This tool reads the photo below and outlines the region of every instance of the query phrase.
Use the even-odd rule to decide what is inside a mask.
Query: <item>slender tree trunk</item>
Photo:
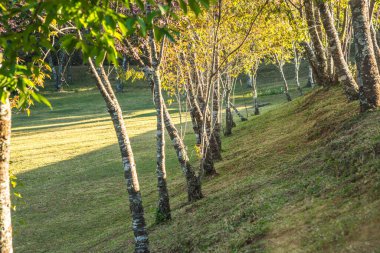
[[[135,253],[149,253],[149,245],[148,234],[147,234],[141,195],[134,158],[121,109],[116,97],[113,92],[103,68],[101,68],[105,82],[99,75],[91,58],[89,58],[90,67],[97,80],[97,86],[105,102],[113,123],[118,141],[124,170],[124,175],[129,196],[130,208],[132,215],[132,224],[135,240]]]
[[[351,101],[358,99],[358,93],[359,89],[357,84],[354,79],[349,69],[347,62],[345,61],[339,37],[335,28],[334,21],[329,9],[328,3],[323,0],[317,0],[320,11],[321,16],[323,17],[322,20],[328,39],[331,53],[334,60],[334,63],[337,71],[338,79],[344,85],[347,98]]]
[[[191,108],[190,111],[190,115],[192,119],[193,129],[196,137],[197,145],[200,149],[202,158],[201,157],[201,162],[200,167],[202,171],[205,175],[215,175],[216,171],[214,167],[214,164],[211,150],[208,148],[209,144],[209,137],[206,132],[206,136],[202,135],[203,131],[202,129],[203,123],[203,117],[198,105],[197,104],[197,103],[192,104],[192,102],[189,102]],[[197,109],[196,107],[198,107],[198,111]]]
[[[319,68],[318,65],[318,61],[315,55],[313,50],[310,45],[306,42],[301,42],[300,45],[304,47],[310,67],[311,67],[313,76],[314,84],[318,84],[319,85],[324,86],[324,83],[322,78],[319,72],[318,73]]]
[[[10,104],[7,98],[5,103],[0,103],[0,253],[13,253],[12,236],[11,213],[10,187],[9,174],[10,150],[11,126],[11,111]]]
[[[313,70],[311,66],[309,64],[308,73],[308,77],[306,87],[313,88],[314,86],[313,74]]]
[[[159,198],[158,205],[156,220],[158,222],[166,221],[171,219],[170,206],[169,199],[169,195],[167,187],[166,175],[165,156],[165,144],[164,127],[163,120],[164,122],[163,100],[161,90],[161,83],[159,75],[158,70],[154,70],[152,74],[153,74],[154,89],[154,100],[156,109],[157,117],[157,129],[156,133],[157,141],[157,166],[156,170],[157,174]]]
[[[377,41],[375,28],[374,28],[372,24],[370,26],[371,32],[371,36],[374,52],[375,57],[378,68],[379,72],[380,70],[380,48]]]
[[[195,77],[196,84],[198,84],[197,89],[197,94],[195,94],[194,88],[192,84],[192,80],[190,71],[188,74],[188,82],[187,89],[189,96],[188,96],[190,107],[190,114],[192,118],[193,127],[197,140],[198,147],[200,148],[201,161],[200,166],[202,173],[207,176],[212,176],[217,174],[214,165],[214,159],[212,151],[211,146],[218,148],[217,142],[211,130],[211,117],[210,112],[204,100],[200,83],[201,82],[201,78],[196,68],[194,62],[195,56],[193,53],[189,59],[190,66]],[[216,154],[220,154],[219,150]]]
[[[123,56],[121,70],[118,71],[118,81],[116,87],[116,92],[121,93],[124,91],[124,86],[125,74],[127,67],[127,59],[125,54],[123,54]]]
[[[202,115],[201,110],[199,107],[197,100],[194,95],[194,93],[191,82],[190,84],[189,82],[187,89],[189,106],[190,106],[190,115],[192,119],[193,130],[196,138],[196,143],[199,147],[201,145],[201,141],[202,137],[201,127],[203,123],[203,119]]]
[[[355,42],[357,50],[356,55],[358,69],[361,74],[362,84],[360,82],[360,99],[361,111],[365,111],[377,108],[380,106],[380,78],[372,42],[370,29],[368,8],[367,1],[363,0],[351,0],[350,4],[351,6],[353,18],[353,23]]]
[[[157,162],[156,172],[157,172],[159,198],[156,218],[156,222],[166,221],[171,219],[170,206],[169,199],[169,195],[167,187],[166,175],[165,156],[165,150],[164,119],[163,103],[162,90],[159,69],[160,61],[158,57],[157,53],[157,49],[154,37],[153,30],[149,30],[149,35],[150,59],[151,64],[151,68],[145,68],[144,72],[148,74],[151,79],[153,87],[154,104],[156,108],[157,124],[156,134],[157,140],[156,154]],[[146,10],[148,15],[151,11],[151,6],[147,3]],[[164,44],[164,39],[161,48],[161,54],[159,57],[162,57],[163,50]]]
[[[346,6],[344,9],[344,15],[342,27],[340,35],[340,38],[342,46],[342,51],[346,62],[349,63],[349,60],[347,56],[348,42],[350,38],[351,24],[351,18],[349,18],[349,14],[348,9]]]
[[[216,170],[215,169],[213,156],[212,152],[210,148],[210,139],[213,136],[209,137],[211,134],[210,132],[206,132],[206,135],[203,135],[204,141],[204,143],[202,147],[200,148],[202,149],[201,153],[202,157],[200,166],[205,176],[213,176],[217,174]]]
[[[157,118],[157,132],[156,130],[157,145],[156,149],[157,155],[157,166],[156,170],[157,174],[159,198],[156,218],[156,222],[160,222],[172,219],[171,218],[170,207],[168,190],[167,188],[165,158],[165,142],[163,118],[163,104],[162,106],[163,99],[161,93],[161,83],[157,72],[153,73],[154,79],[154,100],[156,108]]]
[[[342,48],[344,56],[345,61],[348,63],[349,63],[350,54],[352,41],[352,21],[350,21],[349,26],[348,26],[346,35],[343,40],[342,44]]]
[[[226,120],[226,128],[224,134],[226,136],[228,136],[232,134],[233,123],[233,119],[230,106],[230,95],[231,91],[228,87],[226,90],[226,110],[225,114]]]
[[[214,159],[212,150],[209,146],[217,146],[217,142],[214,137],[211,130],[211,117],[210,113],[204,102],[202,98],[199,95],[197,100],[202,100],[203,106],[195,106],[199,102],[194,100],[195,104],[194,107],[203,110],[199,107],[203,107],[204,114],[200,111],[196,111],[197,122],[201,123],[199,126],[200,131],[201,143],[201,156],[202,154],[201,166],[200,166],[203,172],[206,176],[212,176],[217,174],[214,165]]]
[[[212,146],[217,147],[217,142],[211,130],[212,129],[211,122],[211,117],[209,109],[207,108],[202,96],[199,94],[197,97],[196,101],[192,101],[195,102],[194,107],[201,110],[196,112],[197,122],[201,123],[199,127],[201,135],[200,134],[201,140],[201,154],[202,158],[201,163],[201,168],[203,172],[206,176],[212,176],[217,174],[214,165],[214,159],[212,150],[210,147]],[[199,103],[199,106],[195,106]]]
[[[70,54],[70,56],[67,60],[67,67],[66,65],[67,70],[65,72],[67,71],[67,80],[69,84],[72,84],[72,65],[71,67],[72,61],[72,57]]]
[[[253,100],[253,105],[255,109],[254,115],[259,115],[260,113],[259,105],[258,100],[257,83],[257,78],[258,62],[251,68],[251,81]]]
[[[48,56],[48,62],[50,67],[52,71],[53,80],[56,81],[58,79],[57,74],[56,68],[55,68],[53,59],[52,54],[52,53],[51,50]]]
[[[276,56],[277,64],[278,62],[278,67],[280,71],[283,81],[284,87],[284,93],[286,96],[288,102],[292,101],[292,99],[289,93],[289,90],[287,81],[283,70],[284,62]]]
[[[156,152],[157,156],[157,165],[156,169],[158,182],[158,188],[159,198],[156,218],[156,222],[166,221],[171,219],[169,196],[166,178],[165,155],[164,121],[162,90],[159,69],[160,64],[163,56],[163,51],[165,42],[165,38],[163,38],[160,50],[160,55],[158,55],[153,29],[148,32],[149,47],[148,51],[150,66],[145,66],[144,72],[151,81],[153,86],[154,102],[156,108],[157,124],[156,134],[157,138],[157,148]],[[147,16],[151,13],[152,8],[149,2],[147,2],[145,11]]]
[[[325,34],[323,31],[323,26],[321,22],[321,16],[319,11],[318,6],[313,3],[313,9],[315,21],[317,33],[318,33],[318,36],[322,44],[322,46],[327,57],[328,52],[327,51],[324,45],[323,45],[326,38]]]
[[[368,18],[370,26],[372,43],[373,43],[373,47],[376,60],[379,72],[380,72],[380,48],[378,42],[377,36],[376,35],[376,31],[373,22],[373,17],[375,6],[375,0],[370,0],[369,9],[369,16]],[[376,16],[375,18],[377,18]]]
[[[201,189],[201,183],[200,179],[196,175],[196,173],[190,163],[186,148],[184,143],[171,119],[169,112],[166,107],[165,103],[163,101],[164,116],[164,120],[167,131],[173,143],[174,148],[176,152],[178,160],[180,164],[181,168],[185,175],[187,185],[188,201],[192,202],[203,198],[203,195]]]
[[[317,78],[318,84],[324,86],[329,86],[331,82],[331,79],[328,73],[327,59],[325,50],[322,41],[322,34],[320,25],[316,25],[320,23],[318,11],[314,8],[312,0],[304,0],[305,12],[308,27],[311,41],[314,52],[310,47],[306,48],[309,58],[315,69],[314,73]],[[318,22],[316,20],[315,14],[317,14]]]
[[[208,146],[207,150],[213,154],[208,156],[208,158],[212,158],[215,162],[222,159],[221,155],[221,151],[219,148],[219,143],[217,138],[214,134],[212,122],[212,116],[210,111],[206,104],[206,102],[200,92],[198,92],[198,94],[197,99],[200,106],[199,106],[202,112],[204,122],[203,122],[202,126],[203,126],[207,129],[203,129],[202,132],[206,132],[206,135],[204,133],[202,136],[207,136],[208,142]],[[210,175],[214,172],[210,171],[210,172]],[[212,164],[210,163],[205,163],[208,164]]]
[[[299,71],[301,62],[301,58],[300,57],[297,49],[295,45],[293,45],[294,52],[294,56],[295,74],[295,79],[297,87],[297,89],[302,97],[303,93],[299,79]]]
[[[214,57],[212,62],[213,62],[212,66],[211,71],[216,73],[213,87],[212,96],[212,117],[211,121],[212,125],[212,134],[215,141],[217,145],[211,142],[210,148],[212,151],[214,161],[215,160],[222,160],[221,151],[222,147],[221,134],[221,127],[220,123],[221,119],[219,115],[221,103],[220,102],[220,82],[219,59],[219,50],[218,33],[219,29],[217,28],[214,32],[214,46],[213,53],[212,57]],[[217,17],[215,21],[217,22],[217,27],[219,27],[220,22],[221,18],[222,12],[219,12]],[[222,2],[223,1],[219,0],[216,7],[221,11],[222,6]],[[209,80],[212,81],[212,78]]]
[[[326,50],[327,64],[328,71],[328,75],[332,78],[333,82],[333,83],[337,83],[336,80],[336,78],[334,76],[334,62],[332,54],[330,50]]]
[[[56,86],[56,90],[60,92],[63,91],[63,84],[65,80],[65,77],[63,71],[65,58],[65,54],[62,48],[58,53],[58,66],[57,73]]]
[[[216,79],[214,83],[213,95],[212,114],[212,121],[213,129],[212,133],[215,138],[217,145],[217,146],[213,145],[210,147],[212,150],[214,159],[217,160],[221,160],[222,158],[220,151],[221,151],[221,145],[220,128],[221,130],[219,116],[220,96],[220,82],[219,75],[216,75]]]

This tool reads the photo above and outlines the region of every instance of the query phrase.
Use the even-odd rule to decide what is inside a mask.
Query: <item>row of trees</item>
[[[121,108],[103,64],[112,64],[123,76],[127,56],[135,61],[150,84],[157,117],[156,137],[158,200],[156,222],[162,222],[171,219],[171,214],[165,167],[165,128],[170,137],[186,182],[188,201],[196,201],[203,197],[201,184],[204,177],[216,175],[215,162],[222,159],[222,111],[225,106],[226,123],[225,134],[230,136],[234,124],[231,109],[238,111],[231,99],[231,93],[238,77],[242,73],[250,75],[255,114],[260,114],[256,78],[259,65],[263,62],[276,64],[283,79],[285,96],[288,101],[292,100],[283,67],[286,62],[294,62],[298,90],[302,96],[302,88],[298,78],[298,74],[301,58],[307,58],[315,81],[322,88],[342,84],[349,101],[359,99],[361,111],[373,110],[380,106],[379,48],[376,37],[377,13],[378,8],[374,1],[360,0],[340,0],[331,2],[320,0],[261,0],[255,1],[219,0],[212,3],[202,0],[157,2],[151,1],[68,1],[62,4],[59,0],[46,2],[30,1],[20,4],[11,2],[0,5],[2,13],[0,17],[1,33],[0,46],[4,59],[0,70],[1,96],[0,119],[0,140],[1,144],[0,176],[1,210],[0,252],[12,252],[12,244],[10,210],[9,160],[11,105],[28,110],[34,101],[50,104],[37,92],[49,70],[49,56],[58,43],[61,52],[80,51],[96,79],[96,84],[105,102],[113,123],[120,149],[132,216],[136,252],[149,252],[149,244],[136,166]],[[199,153],[199,165],[190,164],[188,150],[180,133],[173,123],[163,96],[163,90],[185,94]],[[355,49],[355,68],[350,67],[351,43]],[[201,7],[209,9],[201,15]],[[193,11],[187,14],[187,8]]]

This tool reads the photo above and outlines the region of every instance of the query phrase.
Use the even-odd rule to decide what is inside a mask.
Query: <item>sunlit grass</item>
[[[153,252],[350,252],[368,252],[379,248],[380,172],[379,157],[370,152],[380,139],[379,113],[358,116],[356,103],[347,104],[340,87],[328,91],[318,90],[299,99],[293,84],[291,94],[296,100],[288,104],[283,94],[260,96],[259,101],[270,104],[262,108],[262,115],[253,117],[252,102],[248,87],[238,86],[235,93],[235,103],[243,115],[248,114],[250,121],[241,123],[235,115],[238,126],[233,129],[233,136],[223,139],[223,160],[217,164],[218,176],[204,181],[203,188],[206,198],[193,204],[187,204],[184,180],[169,139],[167,138],[167,166],[173,221],[158,226],[154,224],[157,197],[155,167],[155,130],[156,121],[149,87],[128,86],[125,93],[118,95],[122,107],[136,160],[151,244]],[[13,213],[16,252],[133,252],[133,239],[128,201],[119,151],[114,130],[102,99],[96,90],[73,85],[74,92],[61,93],[45,92],[53,105],[54,110],[38,105],[29,116],[15,113],[12,138],[12,171],[17,174],[19,182],[17,189],[23,195],[23,199],[14,200],[18,211]],[[197,167],[191,123],[186,127],[186,141],[193,164]],[[174,103],[170,108],[176,123],[180,122]],[[350,168],[348,172],[339,164],[343,163]],[[277,87],[283,85],[278,80]],[[89,82],[83,87],[91,87]]]

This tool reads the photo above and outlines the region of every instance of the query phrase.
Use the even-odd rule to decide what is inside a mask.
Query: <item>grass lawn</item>
[[[205,180],[203,188],[206,198],[191,205],[187,204],[184,180],[169,139],[167,138],[167,166],[173,221],[163,225],[155,225],[154,220],[157,197],[155,166],[155,115],[149,88],[131,84],[124,93],[119,96],[135,156],[152,248],[154,252],[331,252],[368,252],[379,247],[380,176],[378,156],[372,152],[380,138],[379,113],[358,117],[355,103],[347,104],[340,88],[327,91],[319,90],[287,104],[284,94],[276,94],[259,97],[261,102],[270,102],[269,106],[263,107],[262,115],[252,117],[251,101],[249,88],[237,85],[235,96],[236,102],[243,114],[247,105],[250,121],[238,124],[233,136],[223,139],[223,160],[216,165],[220,176]],[[53,104],[54,111],[39,105],[33,109],[30,117],[20,113],[14,113],[12,140],[12,170],[18,178],[17,190],[24,198],[13,200],[18,209],[13,215],[16,252],[133,252],[133,240],[127,195],[116,137],[103,101],[97,90],[89,83],[71,86],[67,92],[57,93],[47,91],[46,95]],[[195,162],[194,139],[190,123],[182,125],[191,158]],[[264,78],[259,80],[259,90],[282,85],[266,84]],[[171,107],[176,123],[180,121],[174,103]],[[292,96],[298,96],[293,84]],[[275,71],[267,71],[267,79]]]

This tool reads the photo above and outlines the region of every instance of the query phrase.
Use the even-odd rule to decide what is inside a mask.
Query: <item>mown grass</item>
[[[374,112],[359,116],[356,103],[348,104],[339,87],[329,91],[319,90],[285,105],[280,106],[237,127],[234,136],[224,139],[224,160],[217,165],[220,176],[211,180],[206,183],[207,199],[192,206],[178,211],[180,219],[176,219],[170,224],[153,231],[151,236],[157,252],[377,252],[380,248],[380,210],[380,177],[379,127],[380,112]]]
[[[164,225],[154,225],[154,218],[157,198],[155,172],[155,118],[149,89],[129,85],[126,92],[118,95],[122,105],[136,160],[152,249],[157,252],[374,252],[380,248],[379,198],[380,194],[379,162],[380,144],[379,112],[358,115],[356,103],[347,104],[339,87],[328,91],[318,90],[287,104],[283,94],[261,96],[260,101],[272,103],[262,109],[262,115],[253,117],[250,104],[249,89],[237,86],[235,102],[244,114],[246,105],[251,119],[234,128],[234,135],[223,139],[223,160],[217,164],[218,176],[204,181],[205,199],[187,205],[184,180],[168,138],[167,141],[167,165],[173,220]],[[101,97],[90,81],[85,85],[71,85],[66,93],[46,93],[53,104],[53,111],[38,105],[29,118],[22,114],[15,115],[13,127],[12,168],[22,186],[16,188],[24,197],[15,201],[18,210],[13,214],[16,252],[133,252],[133,240],[130,217],[119,152],[113,128]],[[194,139],[189,122],[185,131],[190,154],[195,165]],[[177,116],[174,104],[171,111]],[[292,95],[296,97],[296,91],[292,89]]]

